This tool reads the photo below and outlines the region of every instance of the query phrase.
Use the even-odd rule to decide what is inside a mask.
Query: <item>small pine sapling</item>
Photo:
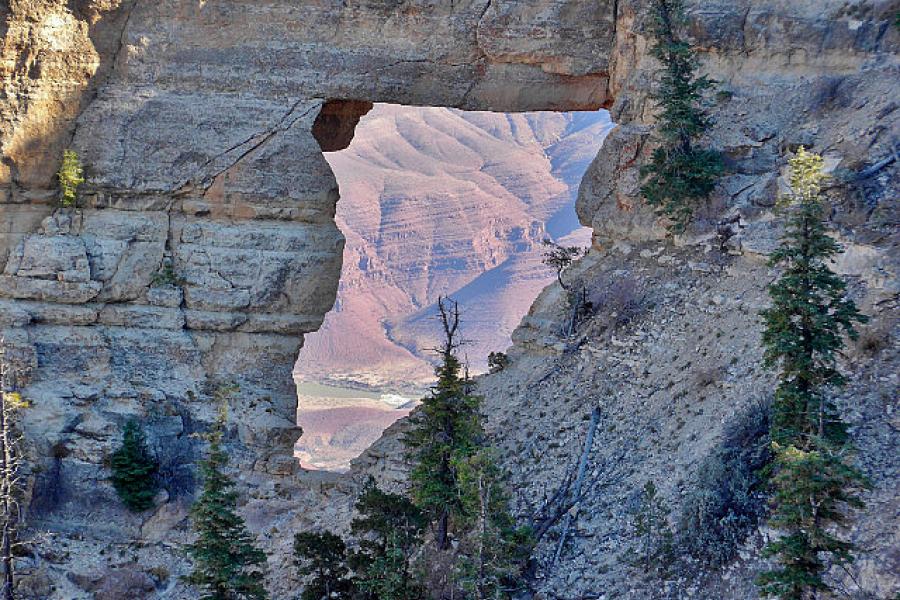
[[[190,509],[190,517],[196,540],[185,548],[193,564],[192,572],[185,578],[186,582],[202,590],[201,600],[268,600],[268,595],[264,586],[267,558],[264,552],[258,548],[242,517],[236,513],[238,494],[234,489],[235,483],[225,472],[229,459],[221,444],[226,421],[224,407],[208,437],[209,447],[207,458],[199,464],[203,482],[202,494]]]
[[[490,352],[488,356],[487,362],[490,374],[497,373],[503,371],[509,364],[509,358],[504,352]]]
[[[654,482],[648,480],[641,493],[640,502],[633,516],[632,529],[638,540],[637,547],[631,549],[632,564],[641,567],[645,574],[653,572],[659,575],[665,575],[673,559],[673,535],[669,522],[669,509],[665,501],[659,494]]]
[[[158,488],[155,476],[158,468],[158,462],[150,457],[143,432],[135,420],[129,420],[123,429],[122,444],[110,457],[110,464],[112,472],[111,481],[120,499],[127,508],[134,512],[142,512],[152,507]]]
[[[492,449],[484,447],[476,454],[456,466],[460,479],[460,492],[469,517],[464,524],[466,531],[460,542],[456,570],[456,579],[466,596],[479,600],[498,600],[508,598],[522,586],[520,574],[532,550],[530,531],[526,528],[518,528],[508,508],[509,498],[502,484],[502,472],[496,463]]]

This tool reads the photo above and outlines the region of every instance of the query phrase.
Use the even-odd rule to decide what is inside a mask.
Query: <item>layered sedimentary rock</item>
[[[229,445],[240,473],[248,522],[273,551],[273,588],[290,587],[287,531],[315,523],[346,526],[354,484],[292,476],[295,404],[290,373],[303,334],[316,329],[334,300],[343,241],[333,221],[337,187],[319,148],[346,144],[351,123],[375,101],[493,110],[577,110],[610,105],[619,128],[611,135],[582,186],[579,217],[594,227],[597,248],[622,250],[660,237],[661,225],[639,201],[638,170],[651,148],[653,60],[648,57],[644,3],[635,0],[601,1],[348,2],[133,0],[17,0],[0,6],[3,93],[0,99],[0,294],[2,331],[24,393],[34,401],[25,421],[35,465],[31,512],[35,523],[59,534],[56,550],[29,564],[22,591],[39,598],[120,597],[190,597],[173,578],[185,568],[169,549],[184,537],[184,503],[194,488],[191,465],[216,406],[215,391],[233,380],[242,388],[230,401]],[[858,283],[861,302],[873,312],[896,310],[896,172],[898,37],[895,2],[743,0],[690,3],[689,31],[703,51],[704,68],[722,82],[710,143],[727,153],[729,173],[683,244],[749,257],[765,255],[778,235],[778,220],[772,210],[786,153],[802,143],[824,154],[849,183],[835,187],[833,218],[849,248],[841,267]],[[125,514],[107,483],[103,461],[127,418],[140,418],[162,463],[166,490],[152,514]],[[896,523],[896,464],[879,462],[872,507],[853,527],[877,541]],[[57,209],[54,173],[63,146],[78,150],[89,175],[77,209]],[[554,338],[552,312],[537,310],[521,328],[520,344],[542,360],[568,347]],[[870,415],[876,435],[861,438],[866,448],[888,457],[897,428],[886,406]],[[896,593],[889,545],[865,565],[879,592]],[[396,476],[385,455],[389,439],[358,463],[359,468]],[[860,398],[877,388],[868,377],[891,379],[888,370],[859,372]],[[524,400],[515,418],[537,420],[543,409],[534,397]],[[590,582],[597,565],[574,562],[571,579]],[[738,262],[738,276],[759,280],[763,274]],[[506,462],[522,476],[530,472],[510,455]],[[675,440],[691,449],[695,440],[686,435]],[[535,445],[536,460],[554,457]]]
[[[36,0],[8,3],[3,7],[2,219],[0,291],[4,340],[16,362],[17,383],[34,403],[25,420],[36,464],[32,514],[35,524],[61,533],[81,531],[88,541],[61,572],[83,573],[87,579],[56,577],[57,567],[43,565],[27,587],[50,578],[59,597],[84,596],[109,563],[92,548],[133,539],[176,540],[194,484],[191,467],[202,443],[198,437],[217,410],[216,392],[236,382],[241,390],[230,398],[229,444],[250,504],[263,505],[268,517],[250,520],[256,530],[274,526],[271,513],[293,480],[296,400],[290,372],[304,333],[315,330],[335,299],[343,239],[333,221],[337,187],[320,148],[339,149],[370,101],[502,110],[596,109],[607,102],[606,84],[614,18],[605,4],[522,6],[517,3],[352,3],[134,1],[69,3]],[[154,514],[130,517],[115,500],[103,463],[126,420],[140,419],[163,466],[166,492]],[[62,148],[71,146],[79,153],[87,174],[77,208],[58,209],[54,176]],[[148,549],[139,560],[176,573],[184,567]]]
[[[507,349],[511,334],[539,292],[555,278],[555,271],[541,262],[544,238],[552,237],[568,245],[588,246],[591,231],[578,225],[574,205],[580,180],[612,125],[605,111],[498,113],[381,104],[363,117],[348,149],[326,155],[342,191],[335,220],[347,239],[337,300],[319,330],[305,337],[296,368],[299,401],[298,420],[304,432],[296,447],[302,465],[329,469],[344,468],[380,436],[384,428],[408,412],[395,408],[404,398],[389,398],[387,403],[335,390],[324,390],[307,382],[331,382],[339,386],[366,386],[384,391],[403,392],[409,402],[422,396],[434,377],[434,350],[439,345],[436,301],[441,294],[458,300],[466,322],[465,356],[472,372],[486,372],[488,353]]]

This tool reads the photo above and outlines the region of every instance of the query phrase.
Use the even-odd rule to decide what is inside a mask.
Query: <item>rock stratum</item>
[[[659,295],[653,309],[611,336],[586,328],[575,342],[559,338],[559,289],[545,291],[515,334],[511,370],[482,381],[490,424],[498,434],[513,481],[534,492],[565,470],[590,406],[598,402],[617,423],[605,429],[595,469],[612,461],[625,471],[614,490],[598,489],[578,520],[577,552],[542,578],[545,596],[752,598],[753,545],[727,570],[677,586],[632,581],[614,557],[623,543],[622,497],[653,476],[677,506],[678,490],[721,436],[729,414],[768,394],[772,384],[758,368],[758,325],[754,315],[770,276],[763,263],[780,230],[774,205],[788,153],[801,144],[823,153],[845,182],[832,189],[832,221],[847,250],[837,264],[883,336],[854,365],[844,404],[873,489],[849,529],[867,551],[853,575],[833,574],[854,595],[854,577],[878,598],[898,593],[897,334],[898,51],[897,2],[885,0],[794,2],[755,0],[688,2],[691,35],[711,76],[720,81],[710,142],[725,153],[729,172],[687,235],[665,243],[661,223],[640,203],[638,170],[652,148],[654,60],[647,55],[646,10],[642,0],[321,1],[13,0],[0,6],[0,327],[22,391],[34,403],[24,423],[34,461],[29,512],[33,526],[56,534],[53,548],[23,562],[22,595],[27,598],[193,598],[176,578],[186,569],[174,547],[186,538],[185,507],[195,486],[192,466],[203,446],[198,438],[217,410],[216,390],[233,381],[241,390],[231,398],[228,440],[248,522],[271,552],[271,589],[287,598],[298,591],[288,552],[293,531],[313,525],[346,528],[358,480],[371,472],[386,482],[402,481],[395,426],[343,478],[298,472],[291,451],[299,433],[291,372],[303,335],[317,329],[335,300],[344,241],[334,222],[337,185],[321,151],[343,149],[372,101],[499,111],[609,109],[617,124],[582,181],[577,207],[580,222],[594,229],[594,250],[579,267],[608,292],[627,274],[635,288]],[[116,501],[103,463],[128,418],[141,418],[163,466],[165,489],[154,512],[129,516]],[[54,174],[64,147],[77,149],[89,175],[77,209],[58,209]],[[682,358],[703,345],[728,366],[702,387]],[[709,343],[716,319],[724,319],[740,343]],[[685,424],[660,436],[662,418],[676,412]],[[178,277],[163,277],[168,262]]]

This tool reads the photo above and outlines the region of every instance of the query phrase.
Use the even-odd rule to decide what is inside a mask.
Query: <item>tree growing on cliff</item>
[[[827,569],[826,558],[837,564],[852,560],[852,545],[836,537],[833,526],[842,524],[844,509],[862,506],[856,492],[865,482],[859,472],[850,465],[846,428],[828,392],[846,383],[836,364],[845,336],[856,337],[855,324],[867,321],[847,295],[845,282],[828,267],[829,260],[840,252],[840,246],[827,233],[823,219],[822,187],[825,177],[822,158],[801,148],[790,162],[792,194],[782,203],[789,212],[784,240],[770,258],[770,265],[781,269],[780,277],[768,288],[773,305],[762,312],[764,327],[765,366],[779,370],[779,381],[773,404],[771,434],[776,455],[772,482],[774,511],[770,520],[783,534],[765,548],[768,555],[775,557],[779,566],[760,575],[758,581],[763,593],[786,600],[805,600],[828,588],[822,576]]]
[[[370,600],[419,600],[425,596],[422,586],[414,581],[412,569],[414,551],[422,543],[422,535],[427,523],[425,515],[405,496],[384,492],[378,488],[371,476],[362,489],[355,506],[359,516],[351,522],[351,531],[360,538],[359,550],[350,555],[349,564],[355,573],[354,584]]]
[[[265,573],[266,555],[255,546],[255,541],[247,530],[244,520],[236,513],[237,495],[234,482],[224,471],[228,463],[228,456],[222,447],[222,438],[226,420],[224,407],[208,437],[209,447],[207,457],[200,465],[200,471],[203,478],[203,491],[189,512],[197,540],[187,546],[187,553],[193,561],[193,570],[185,581],[202,589],[201,600],[264,600],[268,598],[263,583]]]
[[[346,599],[351,597],[354,587],[347,566],[347,548],[343,540],[335,534],[327,532],[302,532],[295,535],[294,542],[294,550],[295,564],[298,568],[298,572],[302,577],[313,576],[301,594],[302,600],[319,600],[335,598]]]
[[[442,361],[436,370],[438,381],[411,419],[412,427],[403,440],[409,450],[413,465],[410,475],[412,498],[436,526],[435,536],[438,547],[443,550],[448,548],[451,519],[463,517],[466,509],[460,497],[457,464],[476,453],[482,432],[479,412],[480,398],[472,393],[470,380],[461,374],[461,364],[456,354],[460,344],[460,316],[458,304],[446,298],[439,298],[438,305],[444,340],[439,350]]]
[[[715,86],[709,78],[697,74],[699,67],[695,53],[687,42],[679,38],[676,30],[684,19],[683,0],[653,0],[653,18],[652,33],[655,40],[650,53],[662,63],[659,88],[652,96],[660,109],[657,128],[661,143],[653,152],[650,162],[640,170],[644,180],[641,191],[649,205],[671,221],[670,232],[677,234],[684,232],[698,203],[708,198],[723,170],[723,164],[720,152],[700,146],[700,138],[710,129],[711,121],[703,107],[704,95]]]
[[[25,480],[22,473],[23,450],[21,428],[19,424],[22,410],[27,408],[28,404],[16,390],[15,379],[7,362],[5,353],[4,342],[0,338],[0,559],[3,569],[2,596],[4,600],[14,600],[15,588],[15,552],[17,548],[28,545],[28,541],[21,539],[20,534],[23,527],[23,514],[20,503],[24,495]]]
[[[135,512],[141,512],[152,507],[158,487],[155,477],[158,467],[158,462],[151,458],[147,449],[144,433],[136,421],[129,419],[123,430],[122,445],[109,457],[112,472],[111,481],[119,497],[128,509]]]
[[[543,244],[546,249],[542,256],[542,262],[548,266],[552,267],[556,272],[557,279],[562,289],[568,291],[571,289],[573,283],[565,281],[563,275],[575,261],[585,253],[585,249],[576,246],[566,247],[558,244],[549,239],[544,239]]]
[[[780,203],[788,212],[785,236],[780,246],[770,257],[769,265],[783,270],[778,279],[768,287],[772,305],[761,313],[765,327],[762,338],[765,349],[765,366],[779,370],[779,382],[774,403],[772,427],[773,439],[781,445],[796,444],[806,445],[813,437],[839,443],[845,440],[845,428],[828,394],[828,389],[842,386],[846,380],[837,368],[837,356],[844,344],[844,333],[854,340],[857,336],[854,324],[868,321],[847,296],[845,282],[829,268],[829,261],[841,251],[841,247],[827,232],[823,221],[822,186],[826,178],[823,172],[823,158],[802,148],[790,162],[792,194]]]
[[[575,246],[567,247],[558,244],[549,239],[544,239],[543,244],[547,249],[543,254],[542,263],[555,269],[558,282],[565,293],[570,310],[570,317],[565,331],[566,335],[573,335],[579,317],[588,311],[587,292],[582,282],[576,281],[567,281],[564,275],[578,258],[582,257],[587,253],[587,249]]]
[[[62,163],[57,174],[60,186],[60,202],[63,207],[75,207],[77,200],[77,187],[84,182],[83,169],[77,153],[73,150],[68,149],[64,151]]]

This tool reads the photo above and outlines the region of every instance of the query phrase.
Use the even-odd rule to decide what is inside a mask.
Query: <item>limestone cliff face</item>
[[[639,202],[637,169],[650,151],[652,60],[648,58],[642,2],[635,0],[479,0],[435,3],[422,1],[166,0],[12,0],[1,7],[0,115],[0,326],[25,394],[35,401],[25,424],[37,465],[31,512],[37,525],[57,532],[68,552],[50,553],[34,563],[23,590],[38,598],[191,597],[173,578],[185,568],[168,548],[183,537],[184,504],[193,489],[190,465],[199,449],[194,433],[203,430],[216,408],[212,393],[226,380],[239,382],[242,391],[231,400],[229,443],[242,479],[249,522],[271,547],[274,589],[290,588],[289,531],[313,523],[346,524],[354,480],[322,480],[294,474],[295,402],[290,373],[303,334],[315,330],[334,301],[343,241],[333,221],[338,189],[320,150],[346,145],[355,120],[374,101],[505,111],[591,109],[611,105],[616,128],[584,180],[579,205],[581,221],[594,227],[598,252],[619,243],[616,253],[661,237],[661,225]],[[691,3],[691,33],[704,51],[706,69],[723,83],[710,142],[727,153],[730,172],[695,228],[682,238],[687,266],[709,245],[749,257],[766,253],[778,231],[772,204],[787,151],[802,143],[826,154],[835,168],[857,174],[888,159],[877,173],[835,190],[834,219],[850,249],[841,268],[858,279],[865,305],[876,311],[896,310],[896,164],[888,160],[898,135],[896,2],[742,0]],[[137,517],[124,514],[112,495],[103,463],[125,419],[141,418],[164,465],[166,492],[157,511]],[[550,361],[562,342],[554,340],[552,289],[517,334],[521,348],[535,361]],[[89,175],[77,209],[56,209],[53,176],[62,147],[77,149]],[[875,493],[883,502],[858,527],[874,539],[888,527],[897,465],[888,462]],[[886,409],[872,417],[886,433],[871,443],[882,450],[897,430]],[[737,274],[758,291],[767,275],[740,259]],[[883,590],[897,590],[889,565],[869,563]],[[394,473],[376,448],[357,468]],[[572,580],[593,583],[597,565],[574,563]],[[890,377],[861,370],[857,383],[867,393],[874,389],[865,377]],[[525,403],[518,416],[536,420],[541,407]],[[163,277],[165,264],[174,265],[175,279]],[[510,443],[509,466],[522,451]],[[489,409],[503,399],[490,395]]]

